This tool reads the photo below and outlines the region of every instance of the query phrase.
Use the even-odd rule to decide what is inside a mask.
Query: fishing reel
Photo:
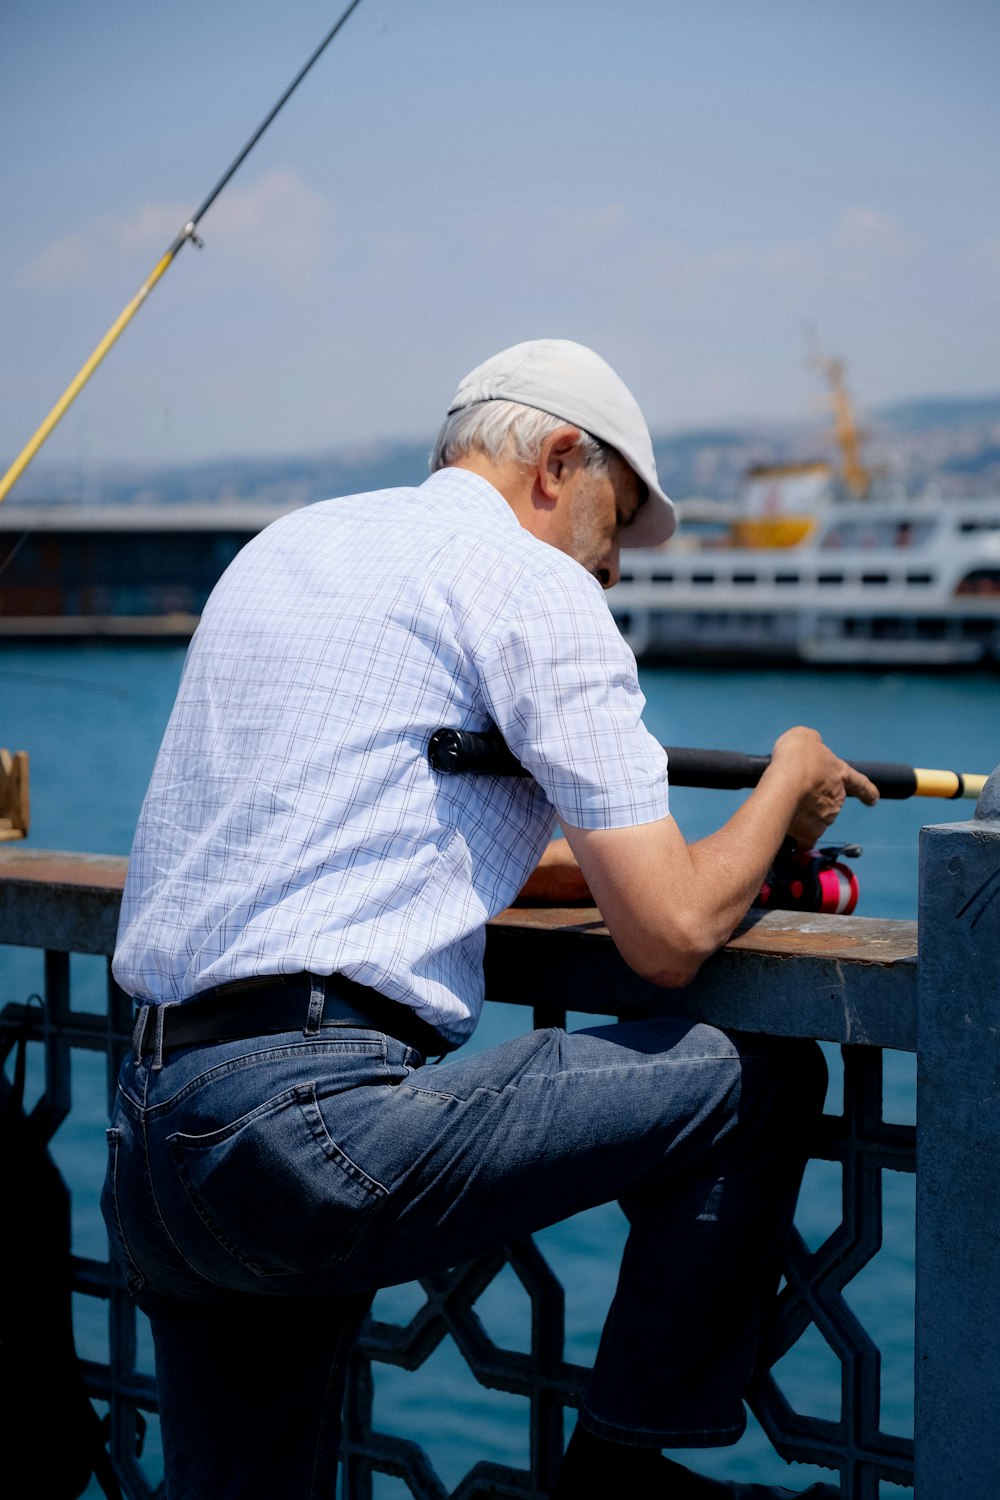
[[[859,885],[854,870],[841,861],[859,857],[863,851],[856,843],[800,850],[793,840],[785,840],[753,906],[763,908],[848,914],[854,912],[859,896]]]

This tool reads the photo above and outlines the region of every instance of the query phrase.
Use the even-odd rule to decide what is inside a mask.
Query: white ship
[[[858,437],[837,361],[825,365],[832,382],[842,463],[838,475],[827,462],[761,466],[749,472],[740,501],[731,506],[710,502],[680,502],[678,533],[661,549],[623,551],[620,583],[608,595],[613,614],[639,659],[679,662],[729,662],[798,661],[815,665],[929,667],[1000,662],[1000,498],[963,500],[883,494],[860,462]]]

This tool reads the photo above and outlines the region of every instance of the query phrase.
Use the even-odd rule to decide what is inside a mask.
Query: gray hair
[[[545,438],[560,427],[574,424],[541,410],[508,400],[487,400],[461,409],[447,416],[439,434],[429,462],[431,472],[449,465],[472,450],[478,450],[494,461],[512,457],[529,464],[537,461]],[[579,442],[584,468],[600,476],[607,474],[612,448],[582,430]]]

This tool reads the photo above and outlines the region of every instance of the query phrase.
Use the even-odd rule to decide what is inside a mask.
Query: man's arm
[[[668,988],[690,983],[701,964],[727,940],[754,900],[786,835],[808,848],[834,820],[848,794],[872,805],[879,797],[872,783],[829,750],[815,731],[800,727],[787,731],[775,744],[771,763],[755,789],[721,830],[688,846],[672,817],[627,828],[587,830],[562,823],[567,839],[612,936],[626,961],[642,977]]]

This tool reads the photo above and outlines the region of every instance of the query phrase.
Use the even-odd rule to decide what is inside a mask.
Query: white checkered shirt
[[[486,481],[463,470],[446,468],[415,489],[395,489],[314,504],[279,520],[246,545],[214,589],[188,653],[179,692],[141,814],[129,864],[114,971],[119,983],[137,998],[174,1002],[229,981],[276,973],[342,973],[408,1005],[455,1043],[469,1036],[482,1006],[484,923],[511,902],[536,862],[558,818],[584,828],[630,826],[667,815],[666,757],[640,722],[644,704],[632,655],[615,626],[598,582],[572,559],[523,530],[506,502]],[[482,729],[493,722],[535,780],[436,773],[427,762],[428,739],[440,725]]]

